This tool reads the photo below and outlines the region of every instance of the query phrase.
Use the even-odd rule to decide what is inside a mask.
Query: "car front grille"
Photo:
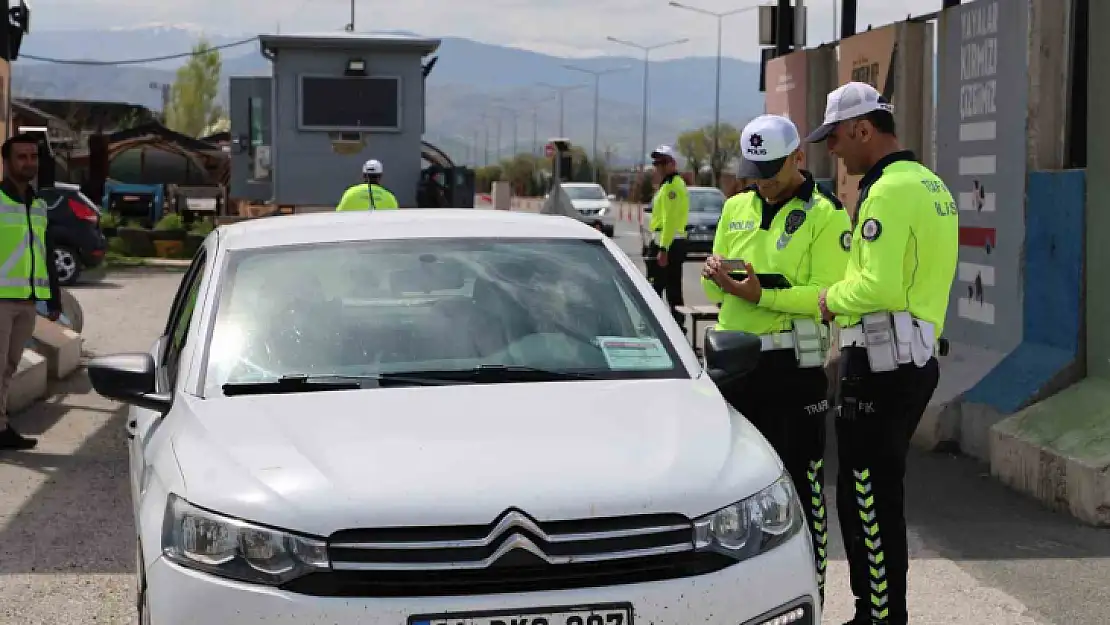
[[[524,592],[628,584],[704,574],[729,566],[734,561],[718,554],[695,552],[691,520],[679,515],[652,515],[539,523],[522,512],[510,509],[491,525],[347,530],[334,533],[327,543],[333,571],[316,573],[286,584],[286,590],[320,596],[438,596]]]

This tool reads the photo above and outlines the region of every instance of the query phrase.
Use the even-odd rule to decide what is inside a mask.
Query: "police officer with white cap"
[[[958,260],[958,208],[944,181],[899,146],[891,104],[871,85],[852,81],[828,94],[824,124],[807,139],[811,142],[827,141],[828,149],[842,161],[848,174],[861,176],[849,262],[844,277],[820,292],[817,301],[826,320],[834,320],[839,327],[839,388],[836,424],[839,464],[837,487],[838,508],[855,600],[855,615],[848,625],[904,625],[909,621],[906,604],[908,553],[904,504],[904,478],[908,445],[939,381],[938,351]]]
[[[823,365],[829,335],[816,302],[819,291],[843,277],[849,254],[850,219],[835,195],[819,187],[810,173],[801,168],[803,161],[798,130],[789,118],[766,114],[751,121],[742,131],[740,177],[754,179],[756,183],[727,200],[717,228],[712,252],[703,269],[703,284],[708,298],[721,304],[717,329],[760,335],[764,354],[752,375],[720,384],[723,397],[756,426],[778,453],[798,489],[813,538],[817,579],[823,595],[827,555],[827,517],[824,493],[824,461],[828,383]]]
[[[367,160],[362,169],[363,183],[352,186],[345,191],[337,207],[336,211],[361,211],[395,209],[399,208],[396,197],[381,185],[381,178],[384,170],[381,162],[375,159]]]

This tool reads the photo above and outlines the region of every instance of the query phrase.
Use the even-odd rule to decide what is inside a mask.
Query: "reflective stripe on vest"
[[[46,262],[48,261],[44,243],[47,224],[47,206],[41,199],[35,199],[29,209],[0,190],[0,289],[0,299],[49,299],[51,294]]]

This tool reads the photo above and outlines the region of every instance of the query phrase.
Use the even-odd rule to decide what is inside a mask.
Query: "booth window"
[[[371,131],[399,131],[401,127],[400,79],[395,77],[344,77],[300,76],[299,125],[301,129],[316,130],[366,132]]]

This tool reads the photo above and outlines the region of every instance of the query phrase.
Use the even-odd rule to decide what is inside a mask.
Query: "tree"
[[[720,123],[719,132],[718,153],[713,155],[714,135],[713,123],[701,128],[687,131],[679,135],[675,147],[686,160],[688,169],[700,177],[702,168],[709,166],[715,179],[719,180],[721,172],[740,154],[740,133],[737,128],[727,123]]]
[[[193,137],[200,137],[207,128],[217,123],[224,114],[217,102],[222,68],[221,54],[205,40],[201,40],[194,47],[187,63],[177,70],[176,77],[171,89],[165,117],[167,127]]]

